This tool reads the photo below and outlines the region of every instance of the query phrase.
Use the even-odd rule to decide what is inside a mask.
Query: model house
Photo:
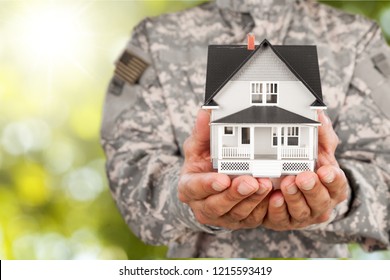
[[[211,109],[210,136],[211,140],[210,149],[213,166],[219,172],[229,174],[250,174],[256,177],[277,177],[287,174],[297,174],[302,171],[314,170],[317,153],[318,141],[317,137],[320,124],[317,119],[318,110],[327,109],[323,102],[316,46],[303,46],[287,45],[273,46],[266,39],[256,46],[253,35],[248,35],[248,45],[209,45],[208,52],[206,86],[204,108]]]

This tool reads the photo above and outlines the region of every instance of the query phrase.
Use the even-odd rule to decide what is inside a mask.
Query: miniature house
[[[222,173],[239,175],[244,174],[250,174],[256,177],[277,177],[288,174],[297,174],[302,171],[313,170],[317,156],[318,134],[317,130],[320,125],[317,115],[319,110],[326,109],[322,95],[316,46],[301,46],[289,45],[273,46],[266,40],[255,46],[253,35],[248,35],[248,45],[209,45],[208,54],[205,99],[203,108],[211,110],[210,131],[210,151],[213,167]]]

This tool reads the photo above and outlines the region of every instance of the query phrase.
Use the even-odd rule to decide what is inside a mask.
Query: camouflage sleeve
[[[172,126],[161,88],[150,57],[146,29],[147,19],[135,29],[127,48],[144,55],[150,64],[136,84],[125,83],[116,77],[113,78],[107,92],[104,108],[101,133],[102,143],[107,159],[107,174],[111,191],[119,209],[126,222],[136,235],[146,242],[152,244],[166,244],[185,235],[189,238],[197,232],[202,231],[213,233],[212,229],[197,223],[190,208],[177,199],[177,185],[179,174],[183,161],[173,133]]]
[[[375,24],[357,46],[357,57],[354,74],[345,102],[336,122],[335,129],[341,142],[336,153],[340,165],[347,175],[352,192],[349,207],[345,214],[338,217],[323,230],[315,232],[305,232],[312,238],[319,239],[325,242],[336,243],[358,242],[365,250],[370,251],[390,248],[390,125],[390,75],[381,72],[375,64],[375,57],[381,56],[388,59],[381,61],[384,70],[390,65],[390,50],[382,37],[379,29]],[[378,96],[382,98],[378,102]]]

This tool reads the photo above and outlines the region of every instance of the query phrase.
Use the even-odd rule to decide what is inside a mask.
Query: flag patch
[[[123,54],[121,56],[116,64],[115,74],[122,79],[127,82],[131,84],[132,84],[136,83],[141,76],[143,72],[144,72],[148,65],[145,61],[140,58],[127,50],[125,50]]]

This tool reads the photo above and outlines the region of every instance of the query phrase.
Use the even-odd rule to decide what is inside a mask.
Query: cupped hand
[[[331,121],[322,111],[319,115],[319,119],[322,125],[319,129],[318,136],[318,149],[317,172],[306,171],[295,176],[288,176],[283,179],[280,184],[280,189],[273,192],[269,197],[268,212],[262,224],[266,227],[275,230],[289,230],[301,228],[329,221],[332,212],[336,205],[347,199],[347,192],[349,187],[348,182],[344,173],[340,168],[334,154],[339,141],[337,136],[332,127]]]
[[[231,179],[228,175],[214,172],[212,166],[210,159],[210,130],[209,126],[210,116],[209,112],[204,110],[200,110],[191,136],[185,141],[183,149],[185,158],[178,184],[178,198],[183,202],[189,205],[198,221],[202,224],[221,227],[234,230],[244,228],[253,228],[261,225],[267,212],[268,204],[268,195],[272,188],[272,182],[268,179],[257,179],[250,176],[237,176]]]

